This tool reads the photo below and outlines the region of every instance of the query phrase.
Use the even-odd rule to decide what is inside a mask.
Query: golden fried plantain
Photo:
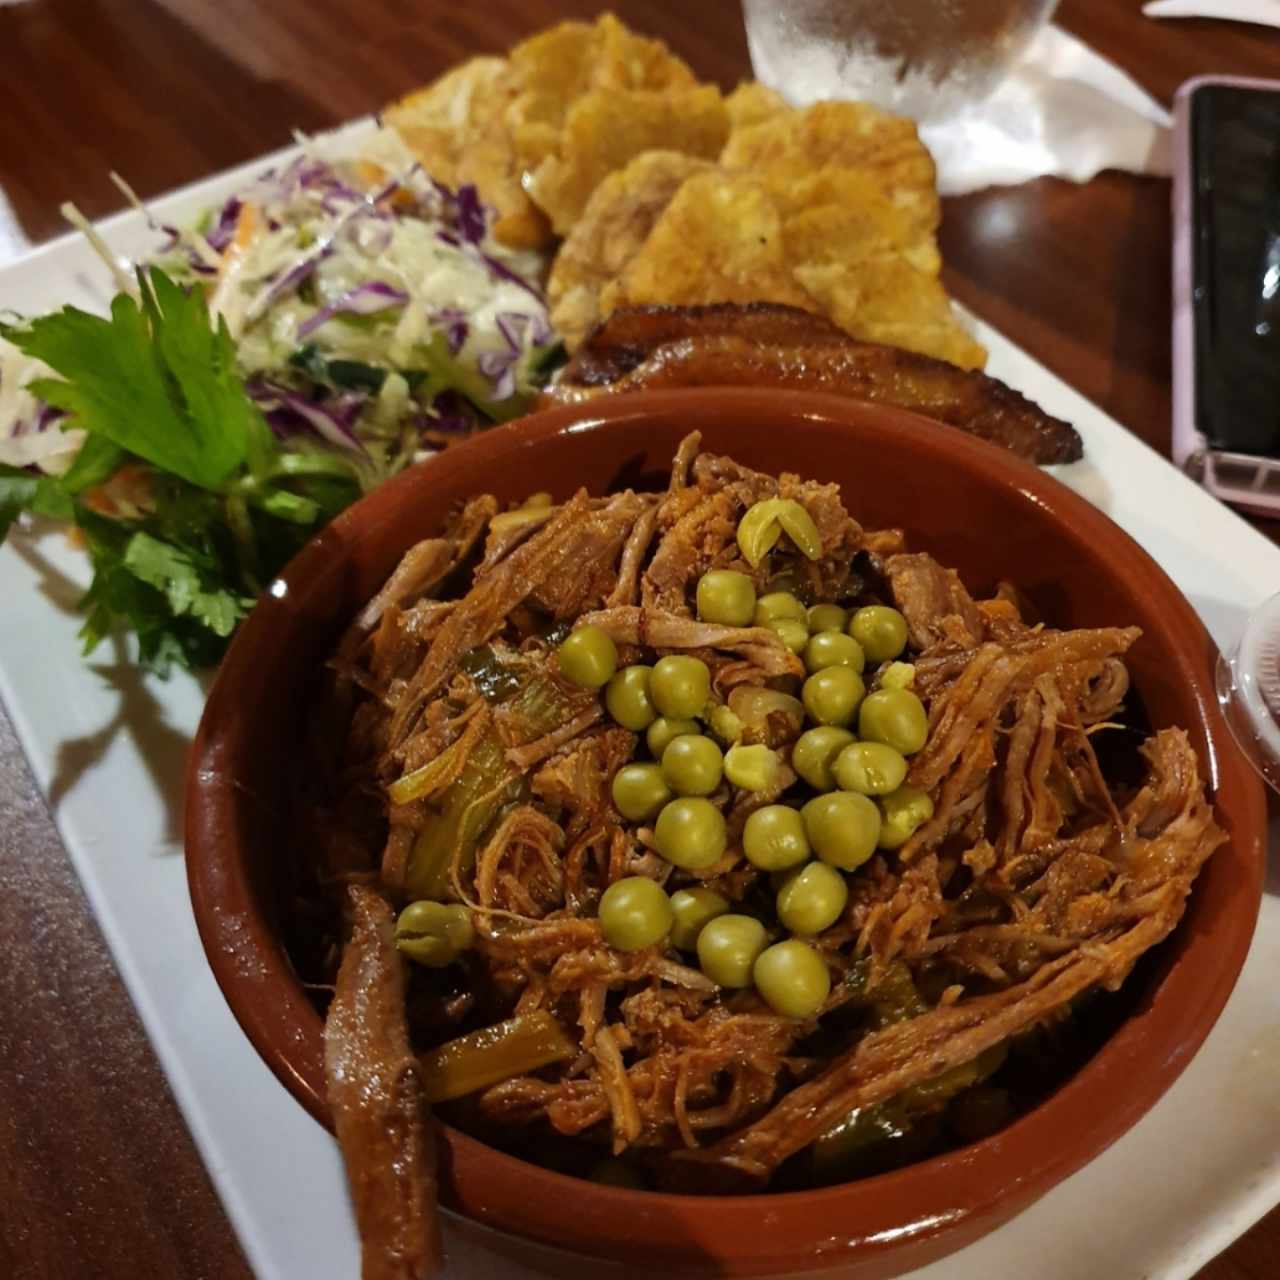
[[[551,241],[550,224],[521,187],[519,166],[504,115],[516,92],[506,60],[494,57],[480,57],[461,64],[430,85],[388,106],[382,113],[383,122],[396,130],[427,172],[450,187],[473,183],[486,203],[496,208],[495,237],[514,248],[540,248]]]
[[[775,183],[798,181],[829,165],[875,175],[880,188],[928,235],[935,231],[940,217],[934,164],[912,121],[885,113],[863,102],[820,102],[806,109],[780,113],[748,127],[734,131],[720,158],[724,167],[768,174]]]
[[[556,234],[567,235],[582,216],[593,192],[604,179],[644,152],[661,147],[711,161],[719,154],[728,135],[728,117],[720,93],[713,85],[679,90],[592,90],[577,97],[567,111],[554,151],[529,168],[525,189],[547,215]]]
[[[795,281],[785,253],[780,215],[765,186],[751,175],[714,169],[687,179],[661,214],[645,242],[616,279],[601,292],[600,312],[607,316],[615,307],[631,303],[703,303],[721,301],[772,301],[804,306],[809,298]]]
[[[773,117],[794,110],[779,93],[756,81],[741,82],[725,100],[731,131],[737,131]]]
[[[933,356],[964,368],[979,368],[985,363],[986,351],[956,320],[948,296],[937,278],[915,270],[904,258],[882,255],[860,260],[796,265],[795,275],[815,301],[816,307],[852,336]]]
[[[906,259],[916,270],[936,277],[942,263],[933,235],[924,231],[882,187],[875,172],[828,166],[804,178],[781,181],[772,171],[762,175],[783,215],[787,251],[796,265],[857,261],[886,254]]]
[[[548,216],[556,234],[565,235],[581,215],[596,184],[641,152],[662,146],[712,158],[721,150],[728,133],[728,118],[718,89],[699,85],[690,69],[660,41],[637,36],[611,14],[604,14],[593,24],[566,22],[519,44],[510,55],[512,74],[520,89],[504,114],[528,194]]]
[[[592,188],[607,172],[654,145],[680,143],[683,115],[689,114],[690,148],[709,155],[717,154],[727,136],[728,122],[718,90],[699,87],[691,70],[660,41],[635,35],[610,13],[593,22],[564,22],[517,45],[508,58],[475,58],[383,110],[384,121],[398,131],[429,173],[449,186],[474,182],[483,200],[498,211],[493,233],[502,242],[518,248],[544,248],[554,239],[551,223],[529,190],[540,187],[562,234],[580,213]],[[656,95],[673,94],[672,102],[658,106],[646,100],[633,104],[640,121],[628,122],[630,146],[617,137],[619,114],[614,108],[587,105],[574,117],[580,102],[599,94],[627,94],[637,90]]]
[[[659,150],[643,153],[601,182],[555,258],[548,285],[552,322],[572,352],[600,318],[599,303],[601,290],[620,275],[648,237],[659,217],[687,177],[713,168],[709,162],[674,151]]]

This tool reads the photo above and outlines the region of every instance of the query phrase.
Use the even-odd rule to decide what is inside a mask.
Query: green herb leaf
[[[73,495],[104,482],[112,476],[129,455],[104,435],[88,434],[85,439],[72,465],[62,478],[62,486],[66,493]]]
[[[0,543],[6,538],[10,528],[24,510],[28,509],[34,493],[34,484],[0,478]]]
[[[58,519],[70,519],[73,506],[56,479],[23,469],[0,464],[0,544],[4,541],[10,527],[20,514],[25,511]]]
[[[318,504],[312,500],[283,489],[271,489],[254,499],[255,505],[272,516],[295,524],[310,525],[316,521],[320,511]]]
[[[163,593],[174,616],[189,615],[220,637],[228,637],[253,602],[225,588],[208,583],[202,570],[186,550],[159,540],[144,532],[138,532],[131,536],[125,548],[122,561],[124,567],[138,579]]]
[[[189,616],[175,617],[163,592],[138,579],[122,562],[131,536],[127,527],[79,508],[77,518],[88,547],[94,570],[92,585],[80,604],[88,616],[81,632],[85,654],[90,653],[102,640],[126,626],[136,635],[140,664],[165,677],[175,664],[190,668],[216,663],[227,641]]]
[[[21,511],[34,511],[75,520],[84,535],[95,576],[82,604],[86,614],[83,637],[87,652],[108,635],[128,629],[136,635],[140,662],[163,675],[175,664],[192,668],[215,663],[262,583],[279,570],[321,525],[353,502],[378,473],[369,456],[295,442],[287,451],[276,442],[260,410],[249,398],[237,368],[235,348],[224,323],[212,319],[200,291],[187,292],[155,267],[139,277],[138,300],[123,294],[114,299],[109,320],[72,308],[19,325],[0,325],[0,333],[60,375],[36,381],[30,389],[88,433],[70,472],[59,480],[12,468],[0,468],[0,538]],[[109,518],[76,497],[115,476],[128,463],[147,467],[142,499],[117,505]],[[370,381],[377,370],[355,365],[337,375]]]
[[[186,292],[156,267],[139,277],[142,305],[123,293],[113,299],[110,320],[70,307],[19,326],[0,326],[0,333],[26,353],[45,362],[62,377],[35,380],[30,391],[72,416],[76,425],[196,485],[216,490],[246,458],[250,447],[268,431],[259,412],[246,395],[235,365],[235,350],[223,322],[214,328],[205,302],[197,291]]]

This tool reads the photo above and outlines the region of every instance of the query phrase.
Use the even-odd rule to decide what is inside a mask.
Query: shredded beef
[[[1120,985],[1138,958],[1176,927],[1197,872],[1223,839],[1187,734],[1164,728],[1147,738],[1126,786],[1109,777],[1095,745],[1125,719],[1134,628],[1054,629],[1008,585],[977,601],[956,573],[890,530],[867,532],[844,507],[838,487],[787,474],[775,478],[701,449],[694,434],[682,442],[666,489],[499,510],[492,498],[469,503],[443,537],[417,544],[360,617],[333,664],[350,729],[340,765],[354,813],[376,806],[387,821],[379,884],[399,904],[409,897],[423,846],[447,855],[442,896],[465,906],[475,934],[467,998],[499,1019],[551,1016],[569,1038],[569,1058],[479,1089],[471,1113],[493,1127],[528,1126],[619,1154],[640,1150],[664,1180],[686,1189],[765,1183],[779,1166],[851,1116],[973,1065],[1017,1034],[1064,1018],[1079,995]],[[608,945],[597,916],[602,895],[620,879],[646,876],[669,891],[707,887],[785,936],[771,909],[777,888],[743,853],[743,828],[761,806],[807,799],[790,761],[802,718],[779,693],[800,691],[806,665],[769,626],[725,626],[696,617],[696,582],[710,568],[734,568],[763,590],[792,589],[806,602],[893,602],[906,619],[913,688],[928,716],[927,742],[910,758],[907,782],[927,794],[932,811],[899,849],[882,849],[846,877],[849,898],[838,919],[810,940],[833,977],[827,1004],[807,1020],[777,1015],[754,992],[724,990],[666,941],[628,951]],[[369,1256],[387,1259],[383,1276],[417,1275],[438,1247],[422,1205],[431,1185],[429,1122],[416,1091],[389,903],[371,889],[352,889],[354,921],[326,1030],[331,1094]],[[704,720],[739,718],[738,743],[775,748],[773,781],[759,792],[721,782],[708,798],[725,818],[726,848],[714,866],[683,870],[658,854],[653,815],[626,822],[612,799],[617,770],[645,756],[644,738],[612,722],[599,691],[569,683],[555,651],[571,626],[596,626],[614,642],[620,666],[685,653],[706,662],[711,692]],[[746,564],[735,540],[739,519],[755,502],[780,496],[802,504],[822,541],[814,560],[783,536],[758,566]],[[331,877],[374,879],[373,863],[340,831],[325,858]],[[440,582],[466,579],[448,600],[431,598]],[[870,688],[888,675],[871,663],[863,676]]]

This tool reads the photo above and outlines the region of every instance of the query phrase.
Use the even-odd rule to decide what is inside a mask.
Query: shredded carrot
[[[240,208],[233,237],[223,254],[217,275],[219,280],[225,277],[232,268],[244,255],[257,229],[258,217],[256,206],[249,202],[244,202]]]
[[[154,508],[154,491],[151,469],[143,464],[128,464],[120,468],[106,481],[85,491],[81,498],[84,505],[98,514],[115,519],[138,519]]]
[[[216,275],[204,284],[206,300],[212,300],[220,287],[227,281],[227,277],[237,270],[252,240],[258,225],[258,213],[255,205],[246,201],[241,205],[232,239],[222,254]]]
[[[236,228],[232,243],[234,248],[242,253],[247,247],[257,226],[257,215],[256,206],[246,201],[239,211]]]
[[[382,166],[362,159],[357,165],[357,173],[361,181],[370,192],[376,191],[385,185],[390,178],[390,172]],[[399,187],[388,198],[391,204],[401,207],[411,207],[415,202],[416,198],[413,192],[403,187]]]

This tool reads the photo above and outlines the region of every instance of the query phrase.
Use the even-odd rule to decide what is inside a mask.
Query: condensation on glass
[[[1056,0],[743,0],[747,34],[756,77],[801,106],[825,98],[855,98],[919,120],[935,120],[955,113],[988,96],[1054,11]]]
[[[1240,747],[1266,781],[1280,792],[1280,594],[1275,594],[1252,614],[1235,649],[1220,656],[1217,673],[1217,690],[1222,708]]]

